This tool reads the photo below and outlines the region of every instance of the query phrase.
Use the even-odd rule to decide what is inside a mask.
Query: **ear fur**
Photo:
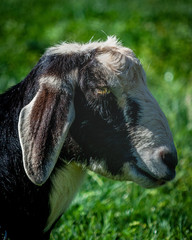
[[[46,80],[51,80],[45,77],[41,83],[40,88],[33,100],[21,110],[20,114],[18,127],[19,131],[19,137],[22,149],[24,167],[27,175],[32,182],[37,185],[41,185],[46,182],[52,171],[55,165],[69,129],[74,119],[75,113],[73,103],[73,87],[56,87],[49,84]]]

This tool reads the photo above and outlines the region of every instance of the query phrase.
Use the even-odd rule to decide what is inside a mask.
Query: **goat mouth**
[[[153,182],[157,183],[159,185],[164,185],[167,181],[164,179],[158,179],[156,178],[152,175],[142,169],[136,165],[134,165],[137,171],[142,175],[146,177],[152,181]]]

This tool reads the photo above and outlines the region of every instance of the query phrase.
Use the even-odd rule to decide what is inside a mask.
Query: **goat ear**
[[[66,89],[56,88],[46,85],[44,82],[40,87],[40,88],[33,100],[21,110],[19,118],[19,137],[22,149],[24,167],[27,175],[32,182],[37,185],[41,185],[46,182],[52,171],[53,170],[60,153],[62,147],[71,124],[74,120],[75,112],[74,112],[72,87]]]

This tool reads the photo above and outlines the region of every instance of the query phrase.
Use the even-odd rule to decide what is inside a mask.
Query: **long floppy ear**
[[[55,165],[69,129],[74,119],[75,113],[73,103],[73,86],[67,86],[63,87],[59,83],[60,87],[45,83],[51,78],[49,76],[48,79],[44,78],[43,82],[40,84],[40,88],[33,100],[20,111],[19,122],[18,126],[19,130],[19,137],[22,149],[24,167],[27,175],[32,182],[37,185],[41,185],[46,182],[52,171]]]

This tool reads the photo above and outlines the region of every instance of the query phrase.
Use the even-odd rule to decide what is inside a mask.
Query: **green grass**
[[[145,190],[133,184],[123,183],[115,183],[109,180],[99,179],[99,183],[89,177],[87,182],[84,186],[85,190],[81,191],[81,192],[76,199],[73,206],[69,210],[61,219],[57,225],[58,228],[54,230],[51,239],[74,239],[131,239],[190,239],[192,236],[191,229],[192,231],[190,212],[187,211],[191,206],[191,202],[185,202],[185,208],[183,203],[184,193],[184,189],[178,189],[174,191],[172,189],[178,187],[178,183],[174,183],[160,189]]]
[[[150,190],[143,189],[134,183],[117,182],[100,177],[92,173],[88,177],[73,204],[64,216],[60,219],[52,233],[51,240],[68,239],[92,239],[115,240],[132,239],[139,240],[172,239],[181,240],[192,239],[192,110],[192,5],[190,0],[157,0],[135,1],[117,0],[99,0],[95,1],[81,0],[76,1],[48,0],[1,0],[0,9],[0,93],[24,78],[36,63],[46,48],[61,41],[73,41],[88,42],[93,36],[93,40],[106,39],[106,35],[116,35],[125,46],[132,48],[141,61],[146,71],[149,87],[167,116],[174,138],[178,152],[179,162],[176,179],[161,188]]]

